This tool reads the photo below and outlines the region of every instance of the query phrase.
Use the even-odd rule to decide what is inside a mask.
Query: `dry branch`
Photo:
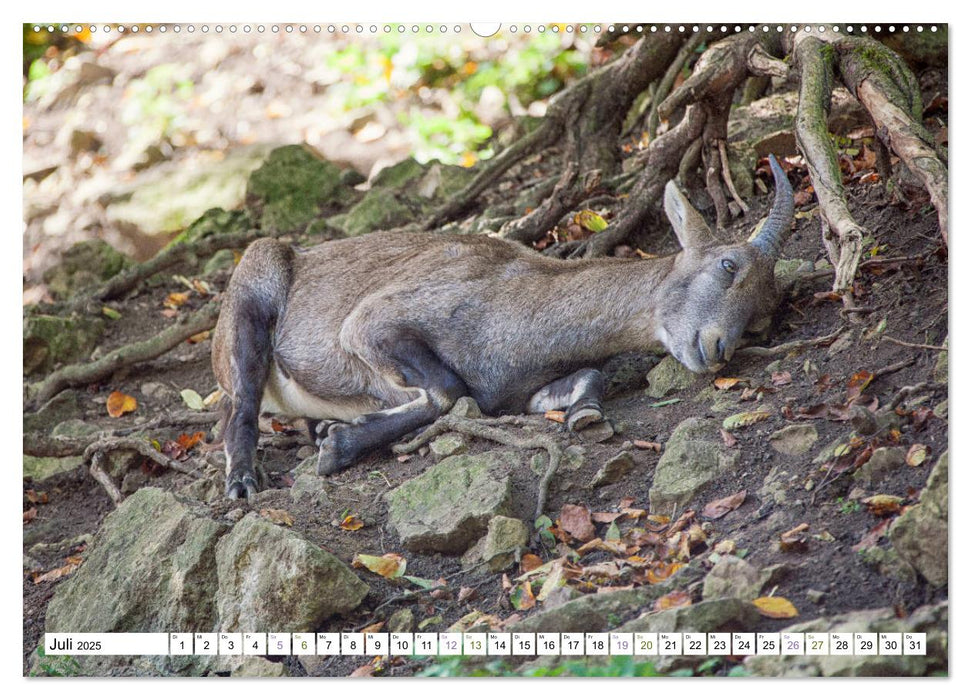
[[[785,355],[789,353],[810,347],[834,341],[847,329],[842,327],[830,334],[811,339],[794,341],[771,347],[765,347],[753,346],[741,348],[734,353],[738,356],[769,357],[776,357]]]
[[[54,372],[41,382],[27,386],[28,399],[39,406],[65,388],[88,384],[107,378],[117,370],[158,357],[192,336],[215,327],[221,303],[218,297],[209,301],[204,307],[165,329],[151,338],[133,343],[114,350],[98,360],[88,363],[69,365]]]

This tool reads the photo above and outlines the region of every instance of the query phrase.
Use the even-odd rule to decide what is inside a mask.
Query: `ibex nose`
[[[717,358],[719,362],[723,362],[726,360],[725,355],[725,344],[723,338],[719,337],[716,344]]]

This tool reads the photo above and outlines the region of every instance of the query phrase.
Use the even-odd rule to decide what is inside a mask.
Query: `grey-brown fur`
[[[715,246],[706,223],[671,182],[665,194],[665,208],[684,249],[676,255],[650,260],[606,259],[564,261],[545,257],[520,245],[495,238],[428,233],[376,234],[330,242],[299,253],[276,241],[263,238],[250,246],[231,280],[213,342],[213,367],[230,404],[226,441],[229,460],[227,490],[234,497],[251,493],[252,455],[248,445],[255,442],[255,397],[258,393],[263,409],[310,419],[337,420],[322,443],[318,472],[327,473],[346,467],[362,455],[432,421],[462,395],[471,395],[487,413],[526,411],[532,396],[550,383],[619,353],[642,350],[660,341],[692,371],[714,370],[729,359],[749,322],[769,315],[776,304],[773,254],[788,231],[788,218],[776,233],[763,231],[753,244]],[[777,184],[776,220],[791,214],[791,189],[773,160]],[[575,393],[587,408],[600,406],[596,388]],[[579,373],[586,387],[603,387],[594,375]],[[533,402],[532,409],[552,409],[550,397]],[[556,388],[557,397],[570,395],[562,381]],[[237,446],[242,433],[248,442],[246,450]],[[261,336],[253,319],[266,323]],[[264,366],[250,355],[265,356]],[[778,202],[789,197],[789,210]]]

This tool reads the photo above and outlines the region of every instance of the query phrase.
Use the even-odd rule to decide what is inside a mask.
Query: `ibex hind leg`
[[[349,423],[334,423],[328,427],[328,435],[320,445],[317,473],[321,475],[335,473],[351,466],[366,454],[391,443],[401,437],[432,422],[451,408],[457,399],[467,394],[467,387],[460,377],[442,363],[421,341],[405,340],[390,343],[394,349],[391,357],[383,358],[380,364],[393,367],[403,380],[404,390],[416,396],[413,400],[394,408],[363,415]]]
[[[258,418],[272,360],[275,325],[289,289],[291,250],[277,241],[261,239],[250,246],[231,280],[217,332],[225,332],[228,343],[229,400],[224,435],[225,450],[227,458],[225,494],[230,498],[249,498],[260,490],[261,480],[254,463],[259,434]]]
[[[593,425],[604,422],[606,419],[602,403],[605,387],[604,375],[597,369],[584,369],[550,383],[535,394],[529,401],[528,412],[539,413],[551,410],[566,410],[566,426],[573,432],[579,432]]]

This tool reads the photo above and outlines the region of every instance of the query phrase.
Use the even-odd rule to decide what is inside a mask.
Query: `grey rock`
[[[826,595],[826,592],[813,589],[807,589],[805,593],[806,596],[809,601],[814,604],[817,605],[821,604]]]
[[[685,389],[693,385],[698,376],[692,372],[673,357],[669,355],[661,360],[647,375],[648,384],[647,395],[653,398],[661,399],[673,392]]]
[[[737,598],[751,601],[758,597],[764,583],[764,577],[758,569],[744,560],[732,555],[723,555],[704,579],[702,597],[706,600],[720,598]]]
[[[453,406],[449,413],[460,418],[475,419],[482,417],[482,413],[478,405],[472,397],[465,396],[458,399]]]
[[[387,621],[387,632],[408,633],[413,631],[415,623],[414,614],[410,608],[402,608],[395,611]]]
[[[217,541],[228,527],[213,520],[197,505],[156,488],[143,488],[128,498],[106,518],[89,549],[84,563],[70,579],[59,585],[48,607],[46,619],[46,632],[165,632],[173,630],[216,629],[217,620],[215,599],[217,576],[213,561]]]
[[[719,436],[719,421],[694,417],[681,422],[674,430],[657,465],[653,483],[649,493],[652,512],[669,512],[675,507],[685,506],[699,490],[720,476],[734,469],[739,459],[738,453],[727,452]]]
[[[463,552],[472,543],[486,533],[489,522],[495,515],[509,515],[512,499],[510,472],[521,467],[521,454],[511,451],[496,450],[474,455],[460,455],[446,458],[419,476],[404,483],[384,496],[389,506],[389,523],[398,533],[404,546],[415,551]]]
[[[897,518],[890,528],[889,537],[896,552],[913,567],[934,587],[943,587],[948,581],[948,452],[944,452],[937,461],[920,496],[919,502]]]
[[[947,671],[948,657],[948,603],[946,602],[919,608],[906,618],[898,618],[893,608],[864,610],[797,623],[780,631],[797,633],[816,632],[826,633],[837,632],[862,633],[899,632],[904,634],[914,632],[927,634],[927,655],[888,655],[856,656],[852,655],[748,656],[744,663],[747,670],[755,676],[766,677],[853,677],[876,676],[910,677],[925,676],[938,671]]]
[[[101,319],[95,318],[67,317],[36,314],[25,317],[23,327],[23,371],[27,376],[36,372],[47,372],[59,365],[75,362],[90,356],[103,332],[105,324]]]
[[[871,486],[873,482],[892,472],[902,468],[906,468],[906,454],[901,448],[891,447],[882,447],[875,450],[868,461],[861,466],[852,476],[855,481],[867,487]]]
[[[802,455],[810,450],[812,446],[818,439],[818,433],[814,425],[808,424],[795,424],[774,432],[769,438],[771,446],[778,452],[792,456]]]
[[[64,299],[95,286],[112,277],[126,267],[132,265],[133,261],[102,240],[94,239],[74,244],[63,253],[60,263],[44,272],[43,278],[51,294],[57,298]],[[86,318],[85,322],[90,322],[91,318]]]
[[[612,484],[622,480],[633,468],[635,465],[631,452],[623,451],[609,459],[593,478],[591,482],[591,487],[597,487]]]
[[[437,460],[455,455],[462,454],[468,451],[468,445],[465,439],[461,434],[455,433],[447,433],[437,438],[429,444],[430,450]]]
[[[276,525],[254,513],[249,513],[233,527],[232,531],[217,542],[215,556],[219,587],[215,597],[221,631],[291,629],[308,630],[317,629],[327,618],[354,610],[363,600],[370,588],[337,558],[290,530]]]
[[[496,516],[489,521],[487,534],[470,551],[478,549],[478,561],[484,562],[488,570],[494,573],[507,569],[515,563],[519,553],[529,540],[529,529],[525,523],[518,519],[501,516]],[[470,560],[470,564],[475,562]]]

